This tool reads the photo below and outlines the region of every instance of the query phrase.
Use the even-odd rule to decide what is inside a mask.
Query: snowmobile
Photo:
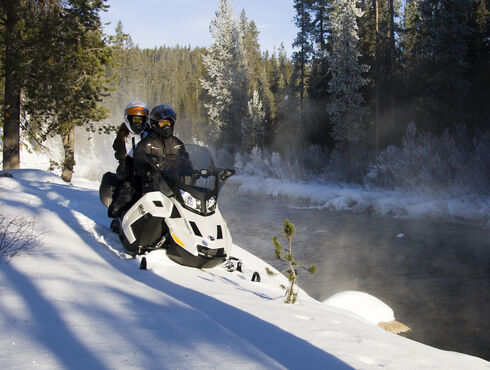
[[[192,144],[184,146],[189,157],[185,160],[177,160],[167,157],[164,166],[153,157],[150,175],[151,181],[146,185],[142,196],[125,212],[120,221],[120,226],[115,226],[116,218],[110,228],[115,228],[124,247],[131,255],[143,254],[156,249],[165,249],[168,257],[172,260],[182,265],[199,268],[211,268],[223,263],[231,251],[232,239],[227,225],[218,208],[217,200],[219,192],[227,179],[234,174],[235,170],[216,167],[209,151],[201,146]],[[117,187],[117,180],[114,179],[115,175],[109,172],[103,176],[99,192],[102,203],[109,207]]]

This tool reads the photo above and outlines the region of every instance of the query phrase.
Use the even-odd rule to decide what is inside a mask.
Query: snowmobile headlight
[[[201,209],[201,200],[197,199],[187,192],[180,189],[180,193],[185,205],[190,208],[199,212]]]
[[[216,197],[212,196],[214,197],[212,197],[206,201],[206,212],[213,212],[215,210],[216,206]]]

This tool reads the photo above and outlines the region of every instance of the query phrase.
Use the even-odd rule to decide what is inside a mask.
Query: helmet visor
[[[131,124],[139,124],[143,125],[146,123],[147,119],[147,117],[146,116],[136,115],[128,115],[128,120],[130,123]]]
[[[146,116],[148,115],[147,111],[144,107],[136,106],[137,107],[132,107],[128,109],[126,114],[129,116],[131,115]]]
[[[172,122],[171,121],[167,119],[165,119],[158,121],[157,124],[160,128],[161,127],[172,126]]]

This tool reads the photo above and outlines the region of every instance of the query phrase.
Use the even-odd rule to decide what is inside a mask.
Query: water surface
[[[322,301],[338,291],[360,290],[378,297],[394,310],[396,319],[413,328],[409,338],[443,349],[466,353],[490,360],[490,230],[477,226],[436,222],[428,220],[410,220],[340,211],[319,210],[297,201],[278,200],[240,194],[234,185],[226,185],[220,195],[220,208],[227,222],[235,243],[281,270],[285,266],[275,258],[271,238],[277,235],[282,242],[282,222],[287,217],[296,227],[293,245],[296,259],[306,265],[316,263],[319,271],[313,276],[305,272],[300,275],[300,286],[313,297]]]

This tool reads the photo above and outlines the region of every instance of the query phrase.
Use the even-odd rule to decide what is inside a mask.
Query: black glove
[[[134,193],[134,189],[133,189],[128,181],[125,181],[121,187],[119,194],[119,198],[125,203],[126,203],[130,202]]]
[[[167,167],[167,160],[164,158],[160,158],[154,162],[157,168],[161,171],[165,170]]]

